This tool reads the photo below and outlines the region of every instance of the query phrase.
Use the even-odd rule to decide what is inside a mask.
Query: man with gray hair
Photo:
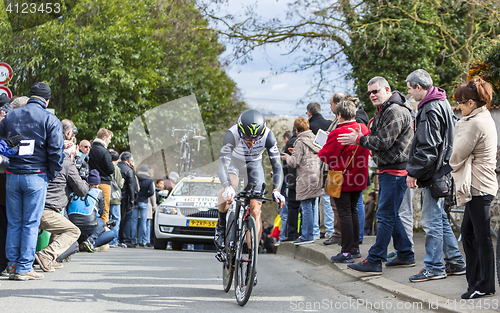
[[[370,150],[379,170],[379,203],[377,212],[378,228],[375,244],[370,248],[368,257],[359,263],[347,265],[351,269],[362,272],[377,274],[382,274],[382,263],[387,257],[387,248],[392,237],[398,253],[397,262],[390,262],[385,265],[391,267],[406,267],[415,266],[414,253],[410,242],[399,217],[398,212],[406,190],[406,166],[408,161],[409,149],[413,136],[411,108],[405,104],[406,100],[405,96],[397,91],[392,92],[388,82],[385,78],[378,76],[371,79],[368,83],[368,96],[376,108],[373,122],[369,134],[364,135],[358,130],[352,129],[350,133],[339,135],[339,142],[345,145],[359,145]]]
[[[412,143],[408,162],[406,169],[408,173],[407,180],[407,186],[414,189],[422,186],[422,207],[421,222],[426,235],[425,244],[426,254],[424,258],[425,267],[417,274],[410,277],[410,281],[417,282],[446,278],[447,275],[465,275],[465,263],[462,255],[458,247],[458,243],[449,223],[447,215],[443,208],[444,198],[437,198],[431,194],[431,186],[439,179],[448,179],[452,169],[448,163],[452,153],[454,136],[454,123],[452,111],[444,90],[433,86],[433,81],[429,73],[422,69],[418,69],[408,75],[407,80],[408,92],[416,101],[420,101],[418,105],[418,111],[415,122],[415,136]],[[442,261],[443,252],[445,256],[445,265]]]

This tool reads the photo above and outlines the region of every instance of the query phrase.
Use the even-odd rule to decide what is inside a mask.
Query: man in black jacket
[[[106,224],[109,219],[109,214],[111,190],[111,184],[112,176],[114,173],[114,165],[110,154],[107,148],[114,134],[109,130],[102,128],[97,132],[97,138],[93,142],[89,154],[89,169],[91,170],[96,169],[99,173],[101,179],[101,183],[99,186],[103,193],[105,201],[105,212],[101,217]]]
[[[314,134],[315,136],[319,130],[320,129],[324,130],[324,131],[328,130],[328,129],[332,123],[332,121],[325,119],[320,112],[321,112],[321,107],[319,103],[315,102],[312,102],[307,105],[307,113],[309,121],[309,127]]]
[[[132,211],[137,203],[137,194],[139,190],[136,176],[133,169],[134,165],[134,161],[131,152],[123,152],[120,156],[120,161],[117,165],[120,169],[124,182],[122,189],[121,210],[121,214],[122,218],[120,224],[119,238],[121,243],[127,244],[127,246],[133,247],[131,239],[129,224],[132,216]]]
[[[80,229],[60,213],[66,208],[71,192],[80,197],[84,197],[88,191],[88,185],[79,175],[78,171],[70,155],[74,155],[76,146],[71,144],[71,140],[74,136],[73,129],[73,123],[67,119],[62,121],[64,136],[66,140],[72,146],[65,150],[65,157],[63,163],[63,167],[56,178],[49,183],[45,203],[45,208],[43,212],[39,228],[52,234],[52,239],[50,244],[42,250],[35,254],[35,259],[44,272],[52,272],[54,269],[62,267],[62,264],[56,262],[56,258],[70,247],[73,243],[77,241],[80,235]]]
[[[148,172],[149,169],[147,165],[141,165],[138,169],[137,177],[139,184],[139,190],[137,200],[137,205],[134,209],[133,218],[131,222],[132,228],[131,230],[132,244],[136,244],[136,242],[142,247],[147,246],[150,242],[147,233],[148,229],[147,224],[149,221],[147,217],[148,213],[148,208],[149,198],[154,195],[155,191],[153,179],[151,177]]]
[[[433,81],[429,74],[423,69],[418,69],[410,74],[407,78],[408,93],[419,103],[417,116],[415,120],[415,135],[411,146],[409,160],[406,169],[408,173],[407,180],[407,187],[412,188],[422,187],[422,209],[421,222],[426,235],[425,245],[426,253],[424,260],[425,267],[421,272],[410,277],[410,281],[415,282],[446,278],[447,274],[465,275],[465,263],[462,255],[458,247],[458,243],[449,223],[447,215],[443,208],[444,198],[434,198],[431,194],[429,187],[435,180],[444,176],[452,170],[448,163],[452,153],[454,136],[454,121],[451,107],[446,98],[446,94],[444,90],[433,86]],[[442,255],[444,251],[446,266],[442,261]]]

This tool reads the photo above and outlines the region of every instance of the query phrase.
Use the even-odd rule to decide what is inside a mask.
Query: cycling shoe
[[[217,227],[215,231],[214,240],[214,244],[215,244],[217,248],[221,250],[225,248],[225,228],[221,227]]]

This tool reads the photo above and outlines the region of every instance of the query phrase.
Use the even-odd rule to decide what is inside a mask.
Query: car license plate
[[[195,220],[188,220],[187,222],[187,226],[192,227],[206,227],[215,228],[217,224],[217,221],[196,220]]]

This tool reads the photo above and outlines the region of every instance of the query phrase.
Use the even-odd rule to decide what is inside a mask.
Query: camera
[[[116,221],[114,220],[108,220],[110,221],[106,222],[106,226],[109,228],[110,227],[115,227],[116,225]]]

